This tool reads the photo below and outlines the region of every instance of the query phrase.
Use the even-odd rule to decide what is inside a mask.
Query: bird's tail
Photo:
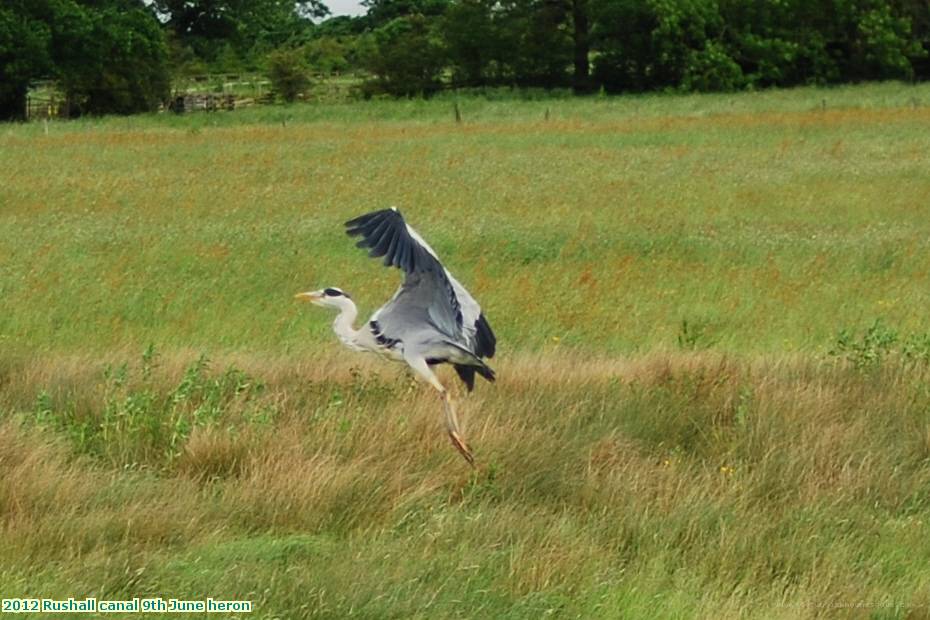
[[[494,371],[490,367],[485,364],[481,366],[473,366],[458,364],[453,364],[458,375],[465,385],[469,392],[473,391],[474,387],[474,378],[476,373],[481,375],[485,379],[490,382],[494,382],[496,377]]]
[[[474,379],[476,373],[489,382],[494,382],[496,378],[495,372],[481,359],[471,352],[457,343],[447,342],[447,344],[453,348],[455,352],[454,358],[451,360],[457,373],[470,392],[474,389]]]

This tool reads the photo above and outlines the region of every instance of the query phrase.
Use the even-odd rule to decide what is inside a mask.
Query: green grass
[[[925,87],[889,87],[716,96],[700,97],[534,102],[464,102],[465,124],[453,124],[448,102],[404,102],[284,108],[243,113],[121,119],[52,125],[46,137],[40,125],[6,128],[0,151],[6,164],[0,186],[2,293],[8,311],[0,319],[3,344],[14,349],[142,348],[150,342],[173,347],[290,350],[321,340],[327,326],[290,302],[290,293],[323,284],[342,286],[371,310],[389,294],[395,281],[357,251],[340,232],[343,220],[369,210],[397,204],[488,307],[506,347],[537,350],[556,337],[565,345],[618,354],[674,346],[683,321],[702,329],[704,342],[739,351],[819,350],[844,326],[863,326],[879,315],[906,331],[920,330],[930,290],[912,284],[928,272],[926,196],[930,195],[928,107],[911,107],[909,100],[930,99]],[[823,98],[861,107],[818,108]],[[546,124],[539,109],[544,105],[555,110]]]
[[[927,198],[930,194],[930,86],[882,85],[724,95],[561,99],[459,97],[463,123],[454,123],[451,94],[431,101],[384,101],[248,109],[233,113],[96,119],[0,127],[0,507],[0,596],[250,598],[254,618],[825,617],[921,618],[930,613],[930,431]],[[397,204],[483,305],[500,340],[497,385],[482,384],[461,406],[480,467],[472,473],[442,436],[437,399],[392,365],[338,349],[324,311],[294,303],[294,292],[339,285],[370,312],[391,294],[399,277],[355,249],[340,227],[344,219]]]

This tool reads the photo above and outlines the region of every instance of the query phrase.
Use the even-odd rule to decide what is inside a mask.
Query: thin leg
[[[444,407],[447,431],[453,444],[471,466],[474,467],[474,458],[472,452],[464,441],[459,432],[459,427],[456,415],[452,401],[448,394],[448,392],[444,390],[441,394]]]
[[[438,391],[443,404],[447,431],[454,446],[462,455],[470,465],[474,466],[474,457],[461,435],[454,407],[448,392],[431,370],[423,357],[407,357],[406,361],[415,373],[428,382]]]

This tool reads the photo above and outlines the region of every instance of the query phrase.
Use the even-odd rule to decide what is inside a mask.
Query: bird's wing
[[[482,312],[479,304],[470,294],[447,270],[446,275],[450,281],[461,308],[463,320],[463,331],[468,341],[470,350],[479,358],[485,357],[490,358],[494,356],[496,347],[496,337]]]
[[[460,284],[454,281],[441,264],[435,252],[405,221],[398,210],[392,208],[370,213],[346,222],[347,234],[362,237],[356,246],[370,249],[369,257],[384,257],[384,266],[396,266],[405,273],[404,281],[391,300],[372,316],[372,328],[377,334],[389,339],[406,340],[413,338],[424,339],[432,335],[446,338],[459,343],[468,343],[469,335],[464,328],[463,307],[459,296],[463,291],[468,300],[465,310],[471,315],[477,305]]]

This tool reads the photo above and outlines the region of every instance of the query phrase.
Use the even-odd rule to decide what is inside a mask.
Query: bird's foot
[[[449,430],[449,436],[453,445],[462,455],[469,464],[474,468],[474,457],[471,450],[455,430]]]

